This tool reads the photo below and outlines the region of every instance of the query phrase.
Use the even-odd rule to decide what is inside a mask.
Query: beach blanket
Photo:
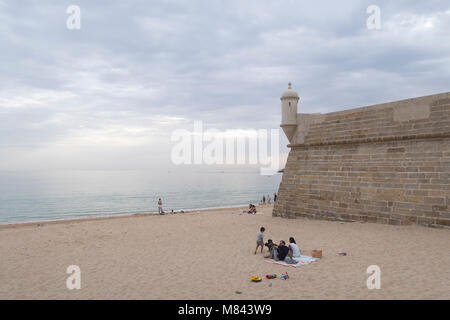
[[[265,261],[269,263],[276,264],[288,267],[299,267],[310,264],[312,262],[318,261],[319,259],[308,256],[301,255],[300,257],[294,257],[293,259],[299,262],[296,264],[289,264],[283,261],[276,261],[272,259],[265,259]]]

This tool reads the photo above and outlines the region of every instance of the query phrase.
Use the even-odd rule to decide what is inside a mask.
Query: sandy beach
[[[242,208],[208,210],[167,216],[147,215],[47,223],[0,226],[0,299],[450,299],[450,258],[448,251],[450,244],[450,230],[410,226],[396,226],[367,223],[347,223],[300,219],[290,220],[271,217],[272,206],[258,207],[260,214],[254,215],[242,214]],[[323,249],[323,257],[320,261],[298,268],[289,268],[265,262],[261,254],[254,255],[256,236],[260,226],[266,227],[265,238],[277,241],[294,236],[302,250]],[[81,290],[66,289],[66,267],[77,264],[81,270]],[[369,275],[365,271],[369,265],[378,265],[381,270],[381,289],[369,290],[365,284]],[[248,278],[253,275],[280,274],[286,271],[291,275],[289,280],[276,279],[253,283]],[[346,252],[348,256],[339,256],[338,252]]]

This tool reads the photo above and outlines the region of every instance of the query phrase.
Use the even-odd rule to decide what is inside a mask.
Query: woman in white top
[[[295,239],[292,237],[290,237],[289,240],[289,247],[292,252],[292,256],[295,257],[300,257],[301,255],[300,250],[296,243]]]

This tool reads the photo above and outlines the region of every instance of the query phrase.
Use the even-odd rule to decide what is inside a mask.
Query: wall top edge
[[[358,112],[362,112],[368,110],[368,109],[373,110],[392,108],[398,106],[410,104],[416,104],[418,103],[429,104],[435,101],[445,99],[450,99],[450,91],[447,92],[417,97],[399,100],[364,106],[326,113],[298,113],[301,115],[312,115],[310,116],[319,115],[327,115],[344,114]]]

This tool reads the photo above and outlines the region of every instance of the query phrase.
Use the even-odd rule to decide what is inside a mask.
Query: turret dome
[[[292,83],[289,82],[288,87],[288,89],[282,94],[281,99],[292,98],[300,99],[299,98],[298,93],[294,90],[292,88]]]

